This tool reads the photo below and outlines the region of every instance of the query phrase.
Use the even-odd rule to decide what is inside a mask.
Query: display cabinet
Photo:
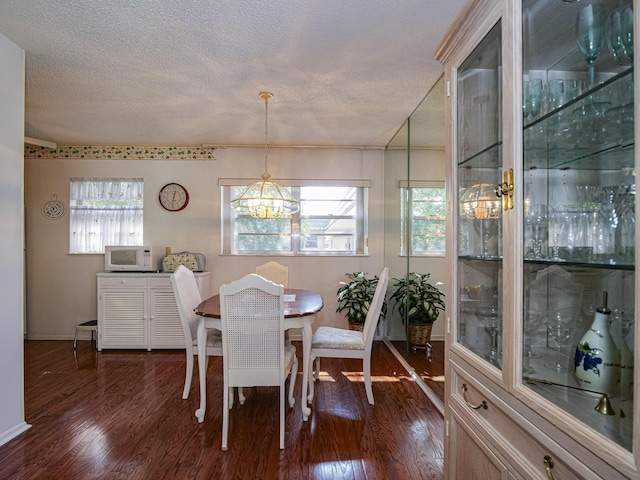
[[[466,450],[479,452],[489,472],[485,478],[640,478],[640,437],[637,432],[638,364],[633,348],[640,332],[635,323],[637,282],[635,270],[636,172],[636,129],[633,41],[637,28],[636,7],[631,1],[605,0],[599,2],[548,0],[497,1],[483,0],[471,3],[454,25],[436,55],[445,64],[449,134],[447,183],[450,274],[447,296],[446,472],[448,478],[471,478],[451,461]]]

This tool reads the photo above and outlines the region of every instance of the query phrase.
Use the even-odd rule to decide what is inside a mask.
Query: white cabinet
[[[635,177],[640,165],[635,151],[638,111],[631,41],[638,36],[638,6],[630,0],[571,1],[547,0],[477,0],[469,3],[435,55],[444,64],[447,96],[447,255],[450,265],[446,296],[447,302],[445,417],[445,476],[452,479],[477,478],[459,462],[478,462],[485,478],[596,479],[640,478],[640,403],[639,356],[633,350],[639,339],[637,294],[639,281],[635,272],[637,205]],[[613,344],[586,335],[602,314],[609,319],[598,335],[613,338]],[[607,375],[612,382],[596,382]]]
[[[98,349],[137,349],[184,348],[184,337],[170,278],[169,273],[99,273],[97,277],[98,293]],[[210,296],[210,271],[195,274],[199,290],[203,299]]]

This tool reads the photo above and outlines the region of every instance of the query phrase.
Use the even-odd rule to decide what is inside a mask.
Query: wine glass
[[[481,237],[482,252],[481,255],[484,258],[495,258],[497,254],[492,254],[489,250],[489,240],[499,231],[499,219],[482,219],[474,221],[474,228]]]
[[[606,13],[605,5],[598,2],[587,5],[578,12],[576,24],[576,37],[578,49],[587,63],[589,70],[590,88],[594,87],[594,68],[595,62],[601,51],[604,41],[605,35]]]
[[[568,357],[564,362],[562,359],[562,351],[567,347],[567,342],[572,336],[574,325],[574,316],[573,309],[564,309],[553,312],[548,319],[547,326],[547,331],[549,338],[555,342],[556,346],[556,354],[554,362],[546,367],[558,373],[565,373],[569,371],[568,366]]]
[[[633,42],[633,9],[631,4],[620,8],[621,16],[621,35],[623,51],[626,58],[632,63],[633,61],[633,49],[634,51]]]
[[[546,205],[540,204],[534,204],[525,209],[525,227],[529,230],[532,241],[531,247],[525,256],[526,258],[533,259],[540,259],[544,258],[542,252],[543,237],[547,235],[548,222],[547,211]]]
[[[607,44],[612,57],[616,63],[620,64],[624,56],[624,50],[622,36],[622,13],[621,9],[615,9],[610,15],[606,27],[606,32]]]
[[[530,310],[524,317],[524,341],[525,349],[523,353],[524,358],[523,373],[528,374],[533,374],[537,372],[530,364],[530,359],[540,357],[540,355],[534,354],[532,350],[532,346],[533,337],[542,323],[542,313],[536,310]]]
[[[490,336],[491,341],[489,354],[487,358],[491,364],[499,368],[502,368],[499,362],[498,341],[498,336],[502,329],[502,311],[496,304],[486,306],[478,307],[475,312],[481,319]]]

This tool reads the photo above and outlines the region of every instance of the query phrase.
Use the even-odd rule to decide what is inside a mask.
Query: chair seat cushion
[[[357,350],[364,350],[364,340],[363,333],[358,331],[323,326],[317,329],[312,338],[312,348],[319,349],[323,348],[328,349]]]
[[[207,338],[206,347],[213,347],[222,348],[222,335],[220,331],[215,329],[207,329]],[[193,346],[197,346],[197,338],[194,337],[192,341]]]

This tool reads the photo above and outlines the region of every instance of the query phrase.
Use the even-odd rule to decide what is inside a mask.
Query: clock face
[[[162,207],[169,211],[179,211],[185,209],[189,201],[189,195],[186,189],[182,185],[175,183],[169,183],[161,188],[159,195],[159,200]]]

